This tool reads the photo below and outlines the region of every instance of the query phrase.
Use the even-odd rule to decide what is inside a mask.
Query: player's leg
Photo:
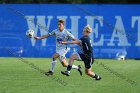
[[[51,67],[49,71],[44,74],[49,75],[53,75],[54,70],[57,62],[56,60],[59,56],[59,54],[57,53],[55,53],[52,58],[52,60]]]
[[[63,67],[67,67],[68,63],[67,65],[65,54],[66,54],[68,50],[64,48],[62,49],[57,50],[57,52],[60,56],[59,55],[59,60],[61,63]]]
[[[86,75],[91,76],[89,77],[94,77],[95,75],[94,71],[93,73],[90,67],[89,69],[87,68],[85,68],[85,71]]]
[[[102,78],[100,76],[94,73],[91,69],[92,68],[87,69],[89,68],[85,68],[85,71],[86,75],[90,76],[91,77],[96,79],[94,80],[100,80]]]
[[[57,62],[57,57],[58,59],[59,55],[58,53],[55,53],[52,58],[52,60],[51,69],[50,69],[53,73]]]
[[[59,57],[59,61],[60,61],[63,67],[67,67],[68,65],[67,60],[66,62],[66,57],[65,57],[61,55]]]
[[[61,71],[61,73],[67,76],[69,76],[71,68],[77,69],[79,71],[80,75],[82,75],[81,66],[80,65],[78,66],[73,65],[74,61],[75,60],[79,58],[78,54],[72,54],[70,57],[68,66],[67,67],[67,71]]]
[[[65,53],[64,55],[60,55],[59,58],[60,61],[63,66],[64,67],[68,67],[68,64],[66,60]],[[82,70],[80,69],[82,69],[80,65],[77,66],[72,64],[71,63],[72,69],[74,69],[78,70],[81,76],[82,76]],[[72,58],[74,57],[72,56],[71,56]],[[73,59],[73,61],[74,61],[74,60]]]
[[[67,67],[68,65],[67,61],[66,60],[66,56],[65,58],[66,53],[70,50],[68,49],[61,49],[58,51],[57,52],[60,56],[59,55],[59,59],[63,67]],[[72,69],[81,70],[81,66],[80,65],[76,66],[77,65],[72,65]],[[77,53],[76,52],[76,54],[77,54]]]
[[[101,78],[99,75],[95,74],[92,70],[92,65],[94,61],[95,60],[91,57],[87,57],[87,59],[86,57],[84,61],[85,67],[85,71],[86,75],[90,76],[91,77],[96,79],[94,80],[100,80]]]
[[[60,55],[59,59],[63,67],[68,67],[68,64],[66,60],[66,57],[63,56],[65,55],[61,56]],[[72,64],[72,69],[77,69],[75,70],[81,69],[81,66],[79,65],[77,66]]]

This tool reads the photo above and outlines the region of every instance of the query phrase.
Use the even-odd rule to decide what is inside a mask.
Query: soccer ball
[[[34,30],[30,29],[26,32],[26,34],[29,38],[33,38],[34,36]]]

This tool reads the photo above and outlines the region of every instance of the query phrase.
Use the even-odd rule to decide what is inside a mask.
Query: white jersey
[[[76,38],[69,32],[65,29],[61,32],[58,30],[60,29],[56,29],[54,30],[50,33],[49,34],[51,37],[52,35],[56,36],[56,51],[59,50],[63,49],[67,49],[67,45],[65,44],[61,44],[58,42],[64,41],[68,41],[69,38],[72,39]]]

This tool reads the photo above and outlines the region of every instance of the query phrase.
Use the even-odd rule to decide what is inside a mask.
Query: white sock
[[[52,61],[51,66],[51,67],[50,71],[54,72],[54,69],[57,61]]]
[[[70,73],[70,71],[67,72]]]
[[[78,69],[78,66],[74,65],[72,65],[72,69]]]

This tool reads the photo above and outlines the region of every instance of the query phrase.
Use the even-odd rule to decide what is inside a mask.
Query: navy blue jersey
[[[89,36],[84,36],[80,38],[81,42],[81,44],[80,45],[83,52],[85,54],[92,56],[93,54],[92,46],[91,42],[91,38],[90,40]]]

